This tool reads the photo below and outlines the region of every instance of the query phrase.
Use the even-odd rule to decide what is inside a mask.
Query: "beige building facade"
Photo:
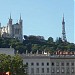
[[[54,54],[51,54],[47,53],[49,54],[42,52],[42,54],[38,54],[38,50],[36,54],[32,54],[32,51],[30,54],[26,52],[26,54],[21,54],[20,56],[22,57],[23,61],[23,63],[27,65],[28,66],[26,71],[28,74],[29,75],[75,75],[75,52],[65,53],[60,54],[62,53],[60,53],[56,54],[58,53]],[[14,52],[15,50],[12,48],[0,48],[0,54],[5,54],[14,56],[15,55]]]
[[[22,56],[24,64],[27,64],[28,66],[28,70],[27,68],[28,75],[75,75],[75,54],[70,54],[72,55],[68,54],[70,55],[58,55],[54,54],[56,55],[46,54],[24,54],[20,55]]]

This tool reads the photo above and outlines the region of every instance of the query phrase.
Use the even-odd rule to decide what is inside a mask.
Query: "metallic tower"
[[[67,41],[66,38],[65,27],[64,14],[63,16],[62,27],[62,40],[63,42]]]

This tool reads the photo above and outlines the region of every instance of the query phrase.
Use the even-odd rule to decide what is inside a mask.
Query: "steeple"
[[[11,18],[11,12],[10,14],[10,20]]]
[[[22,25],[21,13],[20,15],[19,24]]]
[[[8,24],[8,33],[11,38],[12,36],[12,32],[13,34],[12,27],[12,23],[11,12],[10,14]]]
[[[62,26],[62,38],[63,42],[67,41],[66,38],[65,26],[64,15],[63,13],[63,15]]]
[[[10,12],[10,16],[8,24],[12,25],[11,13]]]
[[[20,15],[20,21],[21,19],[21,13]]]

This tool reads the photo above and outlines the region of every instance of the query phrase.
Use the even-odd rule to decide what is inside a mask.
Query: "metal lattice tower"
[[[66,38],[65,27],[64,14],[63,16],[62,27],[62,40],[63,42],[67,41]]]

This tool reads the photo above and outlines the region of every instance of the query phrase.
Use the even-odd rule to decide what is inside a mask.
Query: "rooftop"
[[[75,59],[75,52],[62,52],[58,51],[54,53],[46,53],[42,52],[42,54],[37,54],[39,53],[34,54],[33,55],[31,51],[31,53],[21,54],[20,54],[22,58],[29,59],[34,58],[32,59],[40,58],[38,59],[42,58],[46,58],[50,59],[48,58],[55,59],[64,59],[62,58],[67,59]]]

